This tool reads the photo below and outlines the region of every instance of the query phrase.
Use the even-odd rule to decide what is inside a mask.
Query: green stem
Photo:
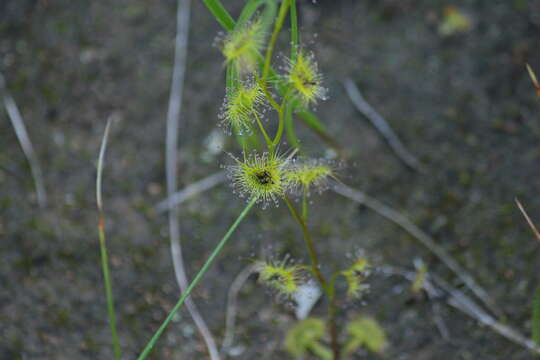
[[[104,227],[104,217],[100,210],[99,217],[99,222],[98,227],[101,259],[102,269],[104,280],[108,313],[108,314],[113,346],[114,358],[117,360],[121,360],[121,352],[118,335],[116,321],[114,306],[114,300],[112,290],[112,286],[110,277],[109,264]]]
[[[285,94],[283,98],[283,101],[278,111],[279,118],[278,129],[276,133],[276,135],[272,143],[274,147],[275,146],[278,145],[281,140],[285,126],[285,111],[287,106],[287,111],[289,106],[294,106],[288,102],[290,93],[290,89],[288,89]]]
[[[342,148],[336,140],[328,133],[324,127],[313,113],[306,111],[300,111],[296,113],[304,123],[307,126],[318,136],[338,153],[340,157],[344,157],[344,153]]]
[[[271,140],[267,134],[267,133],[258,115],[254,112],[254,116],[258,125],[265,140],[267,144],[269,151],[272,151],[273,147],[272,141]]]
[[[285,128],[288,141],[290,146],[297,149],[300,149],[300,143],[295,133],[293,120],[293,110],[294,112],[296,106],[296,102],[288,106],[285,115]]]
[[[329,287],[330,293],[329,297],[328,318],[328,322],[331,341],[331,346],[333,354],[333,360],[339,360],[340,358],[341,347],[338,341],[337,325],[336,323],[337,305],[336,301],[337,299],[336,294],[334,286],[334,282],[331,282],[331,286]]]
[[[315,276],[319,282],[324,291],[328,293],[327,285],[326,281],[323,276],[319,269],[319,264],[313,240],[309,232],[305,223],[296,210],[288,197],[285,197],[284,199],[293,217],[299,224],[303,232],[305,243],[307,247],[311,262],[312,271]]]
[[[302,217],[305,223],[306,222],[307,224],[308,212],[308,205],[307,201],[308,189],[305,185],[303,190],[302,207]]]
[[[293,205],[286,196],[284,199],[292,215],[300,225],[304,234],[304,238],[312,264],[312,272],[315,276],[328,297],[329,297],[329,302],[328,321],[331,340],[331,346],[334,360],[339,360],[340,356],[340,346],[338,341],[338,337],[336,321],[337,306],[336,301],[336,296],[333,279],[330,283],[327,283],[319,269],[319,264],[313,240],[304,220],[299,215]]]
[[[137,359],[140,360],[146,359],[149,354],[160,337],[175,315],[181,307],[185,300],[190,294],[222,249],[240,223],[245,217],[256,202],[257,198],[253,198],[246,206],[213,251],[208,259],[202,267],[181,297],[153,336]]]
[[[111,332],[114,356],[116,360],[121,360],[121,352],[119,340],[116,323],[116,318],[114,306],[114,300],[112,290],[112,285],[110,277],[109,264],[106,242],[105,227],[105,222],[103,213],[102,192],[102,178],[104,163],[104,159],[107,146],[107,142],[112,121],[110,118],[107,122],[101,144],[98,158],[96,182],[96,198],[98,213],[98,227],[101,261],[105,288],[109,322]]]
[[[268,101],[273,108],[278,112],[279,112],[280,107],[273,98],[272,96],[265,85],[259,77],[257,73],[254,73],[255,78],[263,90]]]
[[[279,143],[281,139],[283,133],[284,127],[284,115],[283,106],[278,113],[279,119],[278,127],[275,138],[274,139],[272,142],[272,144],[273,146],[277,146]]]
[[[283,25],[283,23],[287,14],[288,8],[290,4],[290,0],[283,0],[281,4],[279,12],[268,47],[267,48],[263,70],[263,77],[262,75],[263,84],[266,84],[267,77],[270,70],[270,64],[275,44],[280,31]]]

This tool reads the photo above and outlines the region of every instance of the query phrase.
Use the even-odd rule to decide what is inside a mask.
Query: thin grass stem
[[[154,334],[137,359],[142,360],[146,359],[161,336],[176,314],[182,306],[186,299],[207,271],[209,267],[216,258],[240,223],[246,216],[255,203],[257,199],[252,199],[247,205],[220,241],[207,260],[176,304],[167,316],[159,328]]]
[[[106,126],[101,145],[97,167],[96,190],[96,196],[98,211],[98,227],[100,250],[102,270],[103,274],[105,289],[109,321],[113,346],[114,358],[117,360],[121,360],[121,351],[117,329],[116,320],[116,316],[114,308],[114,301],[110,276],[108,255],[106,243],[105,226],[105,221],[102,203],[102,176],[105,152],[112,119],[110,117]]]
[[[269,149],[271,151],[273,146],[272,141],[269,137],[259,117],[255,112],[254,115],[254,116],[262,134]]]
[[[224,29],[228,31],[232,31],[235,26],[235,22],[223,5],[219,0],[203,0],[203,1],[214,17],[221,25]]]

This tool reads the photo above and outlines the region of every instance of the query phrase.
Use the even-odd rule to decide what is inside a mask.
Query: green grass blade
[[[536,290],[536,294],[535,294],[533,302],[532,325],[532,338],[534,342],[536,345],[540,345],[540,285],[539,285]]]
[[[335,150],[341,155],[343,155],[343,150],[337,141],[329,134],[324,126],[317,117],[312,112],[305,110],[297,112],[297,114],[306,125],[327,144]]]
[[[229,13],[225,8],[222,3],[218,0],[202,0],[215,18],[225,30],[229,31],[233,30],[235,26],[235,22]]]
[[[114,300],[112,290],[112,283],[110,277],[108,254],[106,245],[105,226],[102,203],[102,176],[104,160],[109,132],[111,124],[111,119],[109,119],[106,126],[101,145],[100,150],[97,167],[96,190],[96,196],[98,211],[98,228],[101,260],[102,270],[104,281],[107,305],[110,329],[112,338],[114,357],[117,360],[121,360],[121,351],[116,323],[116,317],[114,307]]]
[[[265,7],[261,15],[262,25],[265,30],[269,28],[272,24],[275,18],[277,10],[277,6],[275,0],[249,0],[244,7],[237,21],[236,26],[240,26],[248,22],[259,8],[264,5]]]
[[[317,116],[312,113],[312,112],[306,110],[298,112],[298,114],[304,121],[308,126],[320,132],[322,132],[327,133],[326,129],[324,126],[317,117]]]
[[[208,259],[197,274],[186,290],[182,295],[179,300],[170,312],[159,328],[153,336],[137,359],[140,360],[146,359],[149,354],[158,340],[183,304],[186,298],[187,298],[218,255],[240,223],[246,216],[256,202],[256,199],[252,199],[247,205],[229,229],[213,251]]]

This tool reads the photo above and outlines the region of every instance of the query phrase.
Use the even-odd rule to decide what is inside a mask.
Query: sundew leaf
[[[350,338],[345,345],[344,349],[345,353],[349,354],[354,352],[360,347],[364,347],[370,351],[375,352],[380,352],[387,346],[387,339],[384,331],[376,321],[372,317],[361,316],[350,322],[347,327]]]
[[[292,328],[288,332],[286,337],[285,346],[287,350],[292,356],[299,357],[306,356],[308,352],[312,352],[324,360],[330,360],[332,355],[330,350],[319,342],[325,333],[325,324],[323,320],[318,318],[308,318],[299,322]]]

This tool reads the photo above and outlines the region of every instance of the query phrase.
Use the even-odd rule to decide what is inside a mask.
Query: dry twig
[[[371,123],[381,134],[387,142],[390,147],[398,157],[400,159],[411,169],[421,172],[426,172],[419,160],[412,154],[408,151],[399,138],[381,115],[364,99],[355,83],[349,78],[344,80],[343,84],[348,95],[351,101],[354,105]]]
[[[540,354],[540,347],[536,345],[533,341],[524,336],[516,330],[498,321],[484,310],[469,297],[461,291],[454,288],[444,280],[432,274],[426,274],[426,278],[424,282],[424,289],[435,297],[440,297],[442,291],[446,296],[446,300],[447,304],[459,310],[469,316],[475,319],[482,324],[488,327],[500,335],[515,343],[528,349],[537,354]],[[382,272],[391,275],[396,275],[404,277],[413,282],[417,273],[389,266],[385,266],[381,268]]]
[[[221,353],[224,354],[231,348],[234,340],[235,326],[237,311],[237,300],[238,294],[241,289],[250,276],[256,271],[256,264],[251,264],[244,268],[236,277],[230,287],[228,293],[226,316],[226,326],[225,333],[221,349]]]
[[[199,194],[208,190],[224,182],[226,178],[226,175],[224,171],[220,171],[188,185],[183,189],[175,193],[168,198],[161,201],[154,207],[157,212],[160,213],[164,212],[170,209],[170,207],[175,207],[187,200],[192,198]]]
[[[442,261],[491,311],[499,317],[502,313],[488,294],[482,287],[478,285],[471,275],[456,262],[447,251],[437,244],[432,238],[399,212],[360,191],[351,188],[340,183],[333,188],[335,192],[358,203],[362,204],[394,223],[398,225],[409,233]]]
[[[0,96],[3,100],[4,105],[9,118],[15,131],[16,136],[29,163],[36,190],[37,198],[39,206],[43,208],[46,207],[47,199],[43,176],[40,164],[29,137],[21,114],[13,98],[6,87],[4,77],[0,73]]]
[[[177,184],[177,160],[178,132],[182,103],[183,88],[185,75],[187,47],[190,17],[191,0],[179,0],[177,11],[177,30],[175,42],[175,57],[167,117],[166,152],[166,172],[167,194],[169,202],[169,227],[172,258],[176,277],[182,292],[186,291],[188,284],[180,241],[180,229],[178,219],[178,210],[176,206],[172,206],[170,200],[172,195],[176,192]],[[219,360],[219,354],[213,337],[191,297],[187,297],[186,306],[205,342],[212,360]]]
[[[515,201],[519,209],[525,218],[529,226],[533,232],[537,240],[540,242],[540,233],[530,218],[522,205],[518,199],[516,197]]]

